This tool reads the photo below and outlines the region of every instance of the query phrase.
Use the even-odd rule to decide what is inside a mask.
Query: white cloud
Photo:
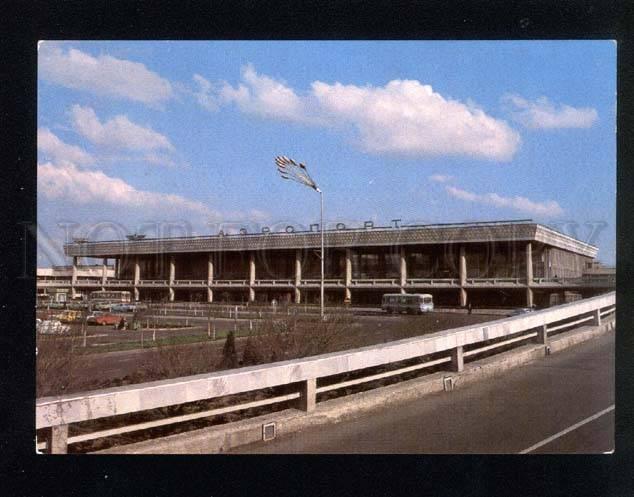
[[[94,163],[95,161],[91,154],[79,147],[74,145],[66,144],[47,128],[39,128],[37,134],[37,147],[46,159],[50,159],[57,162],[67,161],[82,165],[89,165]]]
[[[526,127],[532,129],[588,128],[592,126],[598,118],[597,111],[593,108],[588,107],[578,108],[563,104],[557,106],[550,102],[548,98],[544,97],[540,97],[534,101],[529,101],[518,95],[506,95],[502,98],[502,102],[512,114],[514,119]]]
[[[193,94],[196,98],[197,102],[204,108],[210,111],[214,111],[218,110],[219,106],[217,95],[216,96],[217,91],[213,84],[199,74],[194,74],[193,79],[197,84],[198,90],[193,92]]]
[[[241,111],[267,118],[299,122],[311,122],[315,116],[311,116],[308,112],[306,99],[297,95],[295,91],[287,86],[282,82],[264,75],[259,75],[250,63],[241,69],[242,82],[235,88],[225,82],[219,90],[219,98],[222,103],[235,103]]]
[[[527,198],[521,196],[509,197],[503,197],[496,193],[478,194],[451,186],[446,186],[446,190],[448,194],[456,198],[466,201],[484,204],[502,208],[508,208],[538,216],[549,217],[555,217],[563,215],[564,211],[557,202],[552,200],[540,203],[532,201]]]
[[[171,83],[154,72],[150,71],[144,64],[116,58],[108,55],[102,55],[95,57],[76,49],[71,48],[67,51],[49,42],[45,42],[40,45],[38,64],[39,73],[44,79],[68,88],[89,91],[98,95],[112,96],[137,101],[154,107],[174,97],[174,93]]]
[[[433,91],[432,87],[413,80],[392,80],[383,87],[344,85],[337,83],[333,85],[317,82],[312,84],[313,92],[324,110],[337,120],[345,120],[357,128],[363,147],[370,152],[406,154],[416,156],[428,156],[465,155],[483,159],[506,161],[511,159],[520,144],[520,136],[503,121],[493,118],[475,106],[448,99]]]
[[[176,194],[156,192],[138,189],[122,179],[110,176],[99,170],[83,170],[68,162],[57,164],[46,162],[38,164],[38,194],[51,201],[57,201],[72,205],[83,205],[110,206],[136,216],[149,215],[156,216],[157,211],[166,218],[189,219],[194,225],[201,226],[206,222],[229,219],[236,221],[260,222],[269,219],[269,213],[257,209],[223,212],[212,209],[203,203]],[[42,201],[38,197],[38,204]]]
[[[171,167],[176,167],[177,163],[169,157],[163,154],[149,153],[142,157],[143,161],[150,164]]]
[[[118,115],[103,123],[100,122],[93,108],[73,105],[71,111],[71,116],[74,128],[93,143],[107,148],[137,150],[161,150],[173,151],[174,149],[168,138],[150,128],[146,128],[132,122],[125,115]]]
[[[235,103],[241,111],[267,118],[322,126],[341,130],[343,125],[351,126],[357,133],[360,145],[366,151],[379,154],[395,154],[417,156],[465,155],[483,159],[506,161],[510,160],[520,144],[520,136],[502,120],[495,119],[473,104],[444,98],[430,87],[414,80],[392,80],[382,87],[333,84],[315,81],[306,95],[301,95],[284,83],[265,75],[259,75],[250,63],[242,69],[242,81],[235,87],[225,82],[215,94],[211,84],[203,78],[194,77],[203,91],[201,105],[215,109],[218,104]]]
[[[454,179],[454,176],[448,175],[438,174],[434,174],[430,176],[429,175],[428,179],[433,182],[441,183],[445,183]]]
[[[60,199],[78,204],[101,203],[111,204],[125,208],[129,207],[163,211],[167,209],[183,210],[212,217],[215,213],[202,203],[190,200],[178,195],[146,191],[137,189],[120,178],[111,177],[100,171],[89,171],[81,170],[73,164],[68,163],[57,166],[49,162],[38,165],[38,192],[43,194],[48,199]]]

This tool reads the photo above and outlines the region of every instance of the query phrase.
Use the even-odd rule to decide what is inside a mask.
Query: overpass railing
[[[65,453],[69,444],[213,416],[265,405],[296,400],[298,408],[307,411],[314,409],[317,401],[317,394],[447,363],[451,371],[462,371],[465,360],[501,347],[505,348],[536,338],[541,345],[548,346],[548,334],[588,323],[599,325],[602,319],[615,312],[615,292],[517,316],[406,339],[344,351],[273,363],[86,392],[36,399],[36,429],[49,429],[46,442],[39,441],[38,448],[46,448],[51,453]],[[284,395],[177,416],[68,437],[69,424],[133,413],[293,384],[294,391]],[[347,373],[357,373],[381,366],[399,366],[401,362],[421,357],[422,362],[337,383],[317,385],[317,380],[328,380]]]

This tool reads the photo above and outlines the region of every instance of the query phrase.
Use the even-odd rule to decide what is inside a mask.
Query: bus
[[[94,291],[90,292],[89,297],[90,303],[98,310],[110,310],[110,307],[115,304],[127,304],[131,303],[131,291],[115,291],[107,290],[105,291]]]
[[[434,307],[432,294],[399,294],[384,294],[382,301],[382,309],[390,313],[396,312],[398,313],[405,312],[409,314],[419,314],[433,311]]]

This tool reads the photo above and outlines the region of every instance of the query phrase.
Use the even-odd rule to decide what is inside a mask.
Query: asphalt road
[[[291,434],[266,443],[262,442],[234,449],[235,453],[519,453],[604,453],[614,449],[614,334],[608,334],[513,370],[499,378],[470,385],[450,393],[435,394],[404,404],[397,409],[385,409],[350,421]]]

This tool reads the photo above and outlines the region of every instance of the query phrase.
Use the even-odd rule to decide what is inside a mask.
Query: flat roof
[[[353,248],[357,247],[460,243],[481,243],[511,241],[535,241],[594,258],[599,251],[596,247],[559,232],[549,227],[527,220],[510,220],[467,223],[447,223],[420,225],[404,225],[396,227],[383,227],[368,226],[357,228],[348,228],[340,224],[335,228],[324,230],[324,245],[329,248]],[[281,232],[222,234],[188,237],[150,238],[104,241],[77,241],[63,245],[66,256],[95,257],[113,257],[137,254],[214,252],[319,248],[321,243],[321,233],[318,229],[305,231],[290,230]]]

